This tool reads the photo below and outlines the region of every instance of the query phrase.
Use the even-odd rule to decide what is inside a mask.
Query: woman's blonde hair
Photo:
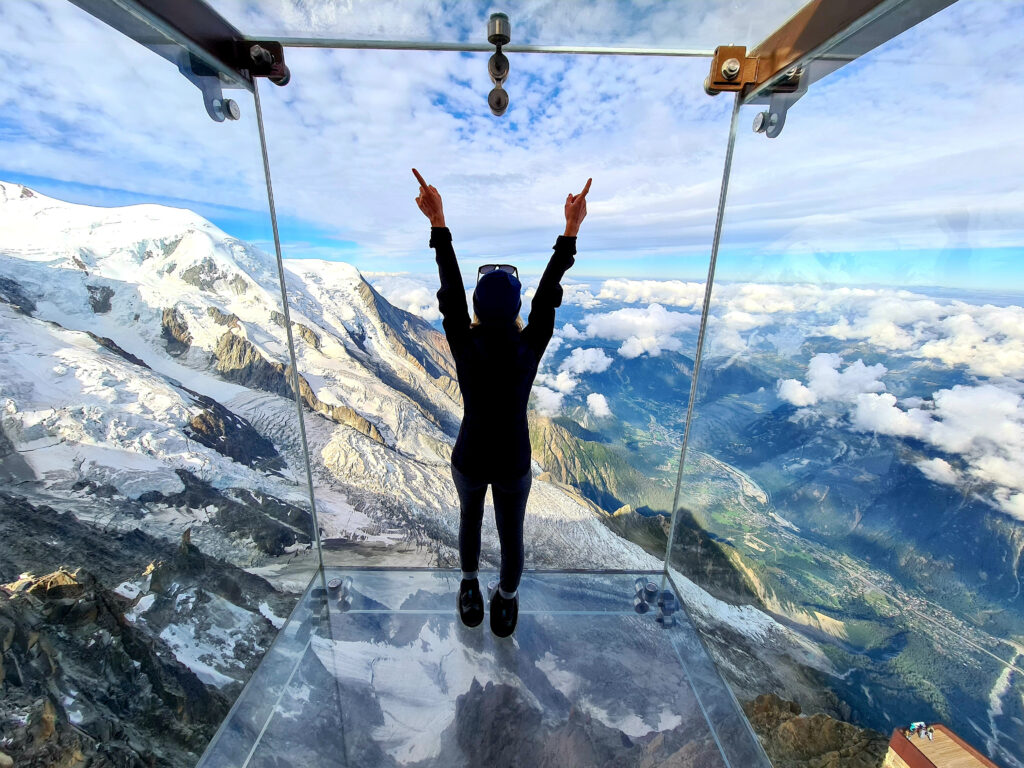
[[[520,314],[516,316],[515,323],[517,331],[522,331],[524,327],[524,323]],[[481,322],[477,315],[474,313],[470,328],[478,327],[481,323]]]

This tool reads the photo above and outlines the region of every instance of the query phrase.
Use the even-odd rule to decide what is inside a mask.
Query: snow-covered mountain
[[[0,183],[0,486],[33,506],[72,514],[77,521],[108,533],[139,531],[156,540],[177,543],[188,530],[182,553],[196,551],[267,578],[280,589],[301,588],[314,567],[313,532],[291,377],[287,326],[274,259],[188,211],[152,205],[101,209],[54,200],[17,184]],[[455,565],[459,510],[447,465],[461,415],[461,401],[445,339],[423,319],[393,307],[350,264],[307,260],[286,262],[286,280],[320,530],[329,562]],[[262,645],[250,628],[279,623],[280,616],[257,588],[245,600],[203,600],[177,581],[155,597],[151,575],[138,575],[118,588],[134,625],[145,627],[205,684],[220,688],[244,677],[230,646],[242,641],[257,659]],[[612,531],[598,507],[536,468],[526,523],[527,567],[658,569],[661,562]],[[749,693],[778,689],[808,699],[805,668],[828,669],[828,661],[798,636],[754,608],[721,604],[677,574],[697,623],[724,629],[717,652]],[[496,565],[499,545],[489,514],[485,519],[483,560]]]

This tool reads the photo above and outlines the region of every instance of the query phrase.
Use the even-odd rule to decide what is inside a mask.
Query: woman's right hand
[[[416,200],[417,205],[429,220],[432,227],[446,227],[441,196],[434,186],[428,185],[418,171],[413,167],[412,172],[420,184],[420,190]]]
[[[591,186],[592,178],[589,178],[581,193],[577,195],[569,194],[566,199],[564,211],[565,211],[566,225],[564,236],[568,236],[573,237],[577,236],[579,228],[587,213],[586,204],[586,196]]]

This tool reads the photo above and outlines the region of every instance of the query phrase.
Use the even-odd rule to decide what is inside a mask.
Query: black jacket
[[[464,405],[464,417],[452,455],[452,463],[463,474],[488,482],[519,478],[530,470],[531,450],[526,412],[530,393],[540,360],[553,334],[556,310],[562,299],[561,278],[574,262],[576,238],[559,236],[533,299],[527,325],[520,333],[513,324],[493,328],[484,323],[472,328],[463,282],[451,241],[451,233],[445,226],[431,229],[430,246],[435,249],[441,286],[437,294],[445,332],[455,363]]]

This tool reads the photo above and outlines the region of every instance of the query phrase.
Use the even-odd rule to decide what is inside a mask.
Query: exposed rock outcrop
[[[266,359],[251,342],[234,333],[227,332],[220,337],[215,351],[217,368],[223,377],[248,387],[277,394],[284,397],[293,397],[291,367]],[[378,443],[387,444],[375,425],[349,407],[342,405],[329,405],[318,398],[305,378],[299,375],[299,394],[302,401],[308,408],[336,422],[353,428]]]
[[[164,308],[162,314],[162,335],[168,353],[177,357],[187,353],[191,345],[193,338],[189,331],[187,323],[179,310],[175,308]]]
[[[36,311],[36,305],[33,299],[27,294],[22,286],[16,281],[10,278],[0,276],[0,301],[4,301],[12,306],[22,314],[29,315]]]
[[[445,336],[421,318],[390,305],[365,279],[359,286],[359,293],[371,315],[376,315],[383,327],[386,339],[394,351],[413,365],[417,369],[431,378],[436,386],[457,402],[461,403],[461,393],[458,386],[456,369]]]
[[[744,711],[762,742],[774,768],[878,768],[882,763],[887,749],[888,739],[881,733],[832,718],[824,714],[802,715],[798,703],[783,700],[775,694],[765,694],[743,704]]]
[[[219,490],[185,470],[177,469],[176,473],[185,486],[182,491],[172,494],[151,491],[141,495],[137,501],[144,504],[162,504],[174,507],[215,510],[213,520],[215,524],[252,540],[258,549],[270,555],[279,555],[295,545],[309,545],[312,537],[312,517],[308,511],[261,493],[244,489]]]
[[[111,300],[115,294],[111,287],[105,286],[87,285],[88,295],[90,305],[93,312],[97,314],[104,314],[110,312],[111,308]]]
[[[233,313],[226,313],[213,306],[207,307],[207,313],[210,318],[219,325],[235,328],[239,328],[239,318]]]
[[[297,336],[302,339],[308,344],[318,350],[321,350],[321,338],[317,333],[307,326],[293,321],[291,324],[295,330]],[[284,314],[275,310],[270,313],[271,319],[275,324],[282,328],[287,327],[286,319]]]
[[[89,573],[60,571],[40,578],[28,577],[0,588],[0,634],[2,641],[3,695],[0,699],[0,726],[6,737],[5,750],[18,766],[183,766],[192,764],[226,714],[231,702],[215,688],[207,687],[165,649],[125,619],[119,598],[102,587]]]
[[[297,322],[295,325],[298,336],[311,346],[318,350],[321,350],[321,338],[317,333],[305,325]]]
[[[148,369],[151,367],[141,359],[121,348],[118,344],[108,337],[99,336],[91,332],[86,331],[89,337],[101,346],[116,354],[131,363]]]
[[[282,469],[285,465],[272,441],[264,437],[247,421],[211,398],[188,390],[202,410],[190,420],[186,432],[191,438],[233,460],[264,471],[274,471]]]

